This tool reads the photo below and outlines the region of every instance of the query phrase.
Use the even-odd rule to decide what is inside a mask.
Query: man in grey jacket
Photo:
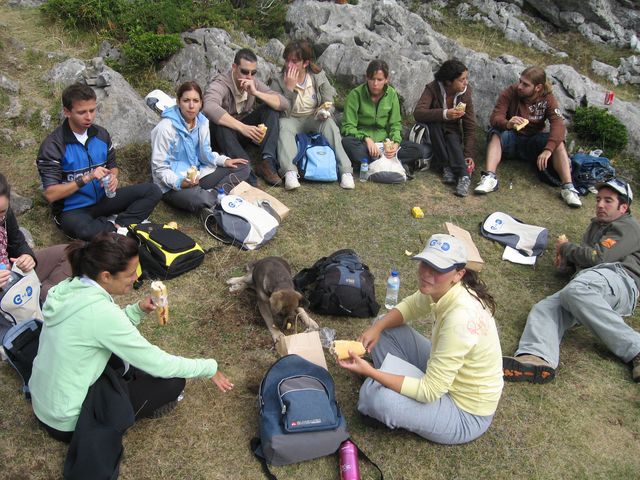
[[[623,361],[633,363],[633,380],[640,383],[640,334],[624,322],[623,317],[632,314],[636,304],[640,282],[640,224],[631,214],[629,210],[633,196],[631,188],[625,181],[615,178],[607,182],[597,185],[596,213],[583,237],[581,244],[571,243],[563,234],[557,239],[555,266],[560,267],[573,266],[579,271],[563,289],[539,302],[531,309],[515,357],[503,357],[504,378],[508,381],[526,381],[534,383],[545,383],[553,379],[559,362],[559,348],[562,337],[569,328],[579,324],[584,325],[604,343],[608,349]]]
[[[254,166],[254,172],[271,185],[279,184],[280,178],[276,172],[276,152],[279,129],[279,112],[289,109],[289,101],[283,96],[273,91],[257,78],[257,57],[250,49],[241,49],[236,54],[230,70],[225,73],[218,74],[210,83],[204,97],[203,113],[210,121],[212,139],[219,151],[232,158],[250,159],[243,146],[250,142],[260,146],[260,158]],[[255,179],[252,174],[249,181],[255,185]],[[256,99],[262,102],[256,106]],[[260,125],[266,126],[266,131]]]

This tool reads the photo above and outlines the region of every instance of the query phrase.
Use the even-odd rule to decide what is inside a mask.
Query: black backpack
[[[37,354],[39,343],[39,339],[43,324],[41,320],[31,319],[17,324],[10,328],[5,334],[2,340],[2,346],[6,354],[8,363],[17,371],[23,381],[23,385],[22,389],[27,399],[31,398],[28,384],[32,371],[33,362]]]
[[[197,267],[203,262],[205,253],[201,246],[190,237],[181,231],[166,225],[150,223],[133,224],[128,227],[139,243],[139,257],[143,277],[164,280],[174,278]]]
[[[314,312],[320,314],[342,316],[349,316],[365,318],[376,316],[381,306],[376,302],[374,281],[374,277],[355,251],[348,248],[334,252],[331,256],[321,258],[312,267],[301,270],[293,279],[296,289],[305,295],[310,303],[310,309]]]

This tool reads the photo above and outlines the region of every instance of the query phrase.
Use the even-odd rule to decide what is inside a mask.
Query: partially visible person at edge
[[[490,118],[491,127],[487,136],[486,170],[482,172],[481,180],[474,191],[478,194],[486,194],[497,190],[499,185],[497,174],[497,168],[503,158],[520,159],[529,162],[535,162],[542,175],[548,175],[549,160],[562,185],[560,192],[562,198],[568,206],[576,208],[581,207],[582,203],[572,182],[569,156],[565,147],[566,128],[555,97],[552,92],[552,85],[543,69],[532,65],[523,71],[518,82],[510,86],[501,93]],[[549,120],[550,132],[543,132]]]
[[[389,84],[389,67],[385,61],[376,59],[369,63],[366,70],[366,82],[356,87],[349,92],[345,104],[341,131],[343,135],[342,143],[354,167],[359,168],[362,160],[366,159],[370,163],[379,158],[382,154],[378,144],[388,139],[393,142],[393,148],[384,151],[384,155],[390,158],[397,156],[398,160],[411,172],[429,167],[424,159],[426,153],[424,147],[414,142],[402,140],[400,103],[396,89]]]
[[[622,179],[616,178],[597,185],[596,215],[591,221],[580,243],[571,242],[564,236],[559,237],[555,244],[556,252],[555,265],[563,270],[569,269],[578,271],[563,289],[535,304],[529,314],[516,352],[513,357],[504,357],[503,361],[505,380],[538,383],[547,383],[555,377],[560,358],[560,344],[565,333],[575,325],[583,325],[600,340],[619,359],[632,365],[632,377],[635,382],[640,382],[640,334],[624,321],[623,317],[632,315],[636,306],[640,284],[640,223],[631,215],[630,208],[633,196],[630,185]]]
[[[260,157],[253,167],[253,171],[270,185],[277,185],[281,180],[277,173],[276,155],[279,127],[279,112],[289,109],[289,101],[283,96],[278,94],[269,88],[256,76],[258,72],[258,58],[250,49],[241,49],[236,53],[230,71],[216,75],[208,86],[204,98],[203,114],[210,120],[211,135],[217,148],[224,154],[232,158],[250,159],[244,147],[250,142],[260,147]],[[254,186],[257,184],[255,176],[251,174],[248,182]],[[260,123],[267,127],[266,133],[259,127]]]
[[[202,107],[202,92],[197,82],[185,82],[176,91],[177,105],[163,111],[161,120],[151,133],[152,154],[151,161],[151,168],[153,179],[163,192],[163,200],[174,207],[192,212],[196,212],[213,207],[217,202],[217,191],[220,187],[227,193],[240,182],[248,179],[250,172],[248,160],[239,158],[234,159],[211,151],[209,121],[200,111]],[[189,168],[195,168],[200,173],[192,181],[187,174]]]
[[[65,280],[51,290],[43,308],[44,323],[29,385],[34,413],[41,424],[54,439],[70,442],[88,390],[104,371],[112,355],[131,365],[128,374],[128,395],[137,419],[153,416],[174,406],[185,385],[185,378],[208,377],[225,393],[234,386],[218,369],[218,363],[212,359],[189,359],[169,354],[147,341],[136,328],[146,313],[152,312],[155,308],[149,296],[122,309],[116,304],[111,296],[129,293],[137,277],[138,247],[134,239],[112,233],[101,233],[90,242],[75,241],[66,249],[74,277]]]
[[[88,240],[101,231],[112,232],[120,228],[146,220],[162,197],[160,189],[152,183],[143,183],[119,188],[119,169],[116,163],[116,155],[109,133],[103,128],[94,124],[97,106],[97,97],[92,88],[84,84],[77,83],[69,86],[62,92],[62,101],[65,120],[41,144],[37,159],[37,165],[44,190],[44,197],[51,204],[54,221],[68,237]],[[116,194],[112,199],[105,195],[102,179],[110,174],[108,189]],[[108,218],[115,215],[115,220]]]
[[[373,366],[350,351],[351,358],[339,362],[342,367],[367,377],[360,390],[358,409],[363,415],[372,417],[392,428],[403,428],[434,442],[445,444],[459,444],[471,441],[482,435],[490,426],[502,392],[501,349],[494,318],[495,302],[476,272],[466,268],[467,253],[461,241],[450,235],[436,234],[430,238],[424,250],[413,258],[418,261],[418,291],[406,298],[385,315],[364,331],[360,339],[373,358]],[[431,316],[435,317],[431,342],[405,323]]]
[[[39,302],[44,301],[50,288],[71,275],[71,270],[66,258],[64,251],[66,244],[56,245],[38,250],[34,252],[27,242],[23,233],[19,228],[17,219],[10,205],[10,186],[5,176],[0,172],[0,263],[4,264],[6,268],[0,270],[0,290],[4,287],[9,279],[11,269],[16,268],[23,273],[28,273],[34,269],[41,285]]]
[[[434,81],[426,85],[413,113],[416,121],[427,124],[435,158],[442,166],[442,180],[445,184],[456,185],[455,195],[463,197],[468,195],[471,182],[471,174],[475,166],[474,158],[475,152],[475,134],[476,122],[471,88],[469,84],[469,72],[467,67],[458,59],[451,59],[444,62],[436,72]],[[465,107],[457,107],[462,103]]]
[[[305,40],[291,41],[284,49],[283,56],[285,63],[281,74],[270,85],[286,97],[290,106],[280,118],[280,131],[278,139],[278,158],[280,165],[280,173],[284,178],[286,191],[300,188],[297,167],[292,163],[297,153],[296,133],[321,133],[328,141],[335,152],[341,188],[354,189],[353,171],[347,155],[342,146],[342,139],[339,129],[331,115],[333,107],[326,109],[319,108],[327,102],[333,103],[336,92],[321,68],[313,62],[311,44]]]

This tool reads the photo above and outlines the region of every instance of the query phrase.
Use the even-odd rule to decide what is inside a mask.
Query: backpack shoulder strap
[[[378,465],[369,458],[366,454],[357,444],[354,440],[353,438],[350,438],[357,450],[359,455],[371,464],[377,469],[380,474],[380,480],[384,480],[384,476],[383,473]]]
[[[305,151],[309,148],[310,144],[308,135],[305,133],[297,133],[296,136],[296,143],[298,148],[297,153],[293,160],[293,165],[298,165],[307,152]]]
[[[261,455],[262,449],[261,441],[259,437],[253,437],[250,441],[250,447],[251,451],[261,464],[263,472],[268,480],[277,480],[277,478],[270,470],[265,458]]]

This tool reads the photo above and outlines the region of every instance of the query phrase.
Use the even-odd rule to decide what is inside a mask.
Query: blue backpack
[[[572,175],[572,179],[574,186],[581,195],[586,195],[596,184],[607,181],[615,176],[615,170],[611,165],[609,159],[584,153],[577,153],[571,156]]]
[[[337,163],[334,151],[329,144],[327,139],[321,133],[312,134],[298,133],[296,137],[298,152],[293,162],[297,167],[301,178],[311,181],[328,182],[337,181],[338,177]]]
[[[342,415],[336,401],[334,383],[330,373],[325,369],[297,355],[293,354],[282,357],[271,366],[262,380],[259,391],[259,438],[254,438],[251,443],[252,450],[266,468],[265,462],[274,465],[284,465],[312,459],[335,453],[342,442],[349,438],[345,419]]]

